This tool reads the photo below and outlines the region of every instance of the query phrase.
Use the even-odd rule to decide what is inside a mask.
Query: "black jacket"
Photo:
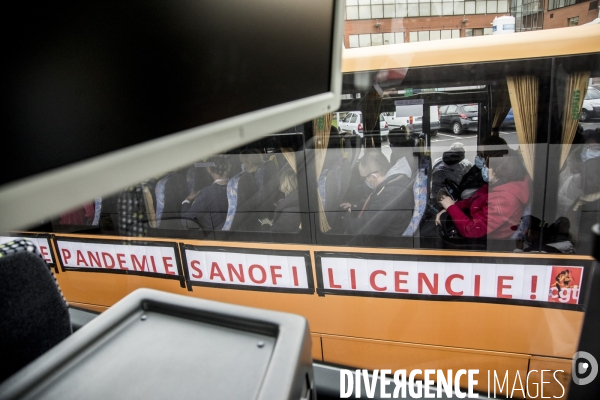
[[[227,185],[221,185],[215,183],[202,189],[198,194],[191,205],[187,202],[182,205],[182,222],[185,227],[192,229],[198,229],[199,226],[203,231],[208,232],[221,229],[226,219],[228,209],[227,190]]]
[[[280,201],[277,206],[274,213],[273,222],[270,231],[275,232],[296,233],[300,231],[301,217],[300,219],[299,199],[297,191],[293,191]]]
[[[458,194],[459,198],[462,192],[467,189],[478,189],[482,187],[486,183],[483,179],[481,169],[474,165],[469,169],[469,170],[462,178],[458,186]]]
[[[344,228],[348,234],[393,236],[398,237],[402,235],[411,221],[414,205],[413,185],[415,181],[402,174],[397,174],[389,177],[374,189],[364,206],[362,211],[358,212],[359,216],[355,218],[351,215],[346,215],[344,219]],[[356,214],[355,211],[350,214]]]

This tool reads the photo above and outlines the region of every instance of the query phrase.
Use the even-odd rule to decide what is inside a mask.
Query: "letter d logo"
[[[572,359],[572,378],[575,384],[580,385],[586,385],[592,382],[596,377],[598,373],[598,365],[597,361],[594,356],[587,352],[580,351],[575,353]]]

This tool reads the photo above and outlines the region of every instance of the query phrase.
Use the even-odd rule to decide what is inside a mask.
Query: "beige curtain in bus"
[[[297,173],[297,169],[296,162],[295,153],[292,148],[281,148],[282,153],[287,162],[288,162],[293,170],[293,171]]]
[[[563,103],[562,134],[562,144],[560,162],[560,169],[564,165],[571,148],[577,129],[579,120],[579,116],[583,101],[585,96],[590,75],[590,71],[581,71],[566,75]]]
[[[363,123],[364,123],[363,128],[365,135],[369,134],[370,135],[379,123],[380,113],[382,98],[376,91],[373,90],[368,92],[362,102]],[[371,148],[375,147],[375,143],[373,136],[364,136],[368,138],[365,142],[365,148]]]
[[[517,134],[519,140],[521,153],[527,170],[531,178],[534,178],[533,170],[534,160],[534,145],[536,137],[537,123],[537,110],[539,91],[538,80],[536,76],[508,76],[507,80],[510,102],[512,106]]]
[[[147,184],[143,183],[142,186],[142,191],[145,204],[148,215],[148,222],[150,227],[155,228],[157,227],[156,218],[156,214],[154,206],[153,198]]]
[[[493,95],[493,105],[494,111],[492,125],[492,135],[498,135],[500,126],[506,117],[511,107],[508,91],[506,85],[501,84],[493,88],[492,97]]]
[[[313,136],[315,152],[316,176],[316,183],[319,180],[324,164],[327,152],[333,114],[330,113],[313,120]],[[328,223],[322,203],[321,195],[317,192],[320,228],[323,233],[328,232],[331,228]]]

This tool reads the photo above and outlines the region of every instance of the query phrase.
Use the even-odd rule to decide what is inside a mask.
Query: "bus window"
[[[548,175],[555,178],[548,180],[546,200],[546,208],[543,221],[535,220],[536,229],[531,231],[532,240],[539,243],[543,251],[555,253],[567,253],[590,254],[592,247],[592,238],[591,227],[598,219],[598,200],[600,196],[600,181],[597,174],[600,169],[600,122],[600,94],[593,84],[600,81],[600,64],[597,59],[582,57],[557,58],[555,81],[556,90],[553,100],[555,104],[552,115],[552,126],[548,158]]]
[[[151,178],[111,196],[95,199],[53,220],[53,231],[97,233],[125,236],[185,238],[208,240],[294,243],[352,246],[523,252],[538,251],[587,253],[592,245],[588,227],[596,213],[595,153],[597,149],[595,88],[588,89],[590,80],[599,75],[597,56],[560,57],[553,68],[552,58],[411,68],[399,79],[389,71],[376,75],[395,77],[378,83],[381,94],[375,90],[367,91],[352,72],[345,72],[345,91],[352,92],[343,101],[339,120],[328,114],[320,126],[314,120],[247,145]]]
[[[308,215],[302,212],[307,203],[305,171],[302,154],[302,127],[295,127],[284,132],[267,137],[243,147],[202,159],[194,163],[138,183],[122,190],[117,193],[93,200],[81,207],[52,220],[53,231],[63,233],[78,233],[141,237],[185,238],[205,240],[237,240],[279,242],[310,242]]]
[[[308,176],[311,195],[311,213],[317,221],[316,242],[324,244],[361,245],[379,247],[437,248],[503,251],[539,251],[544,245],[532,227],[554,224],[552,230],[565,230],[565,221],[547,220],[549,190],[556,197],[557,189],[552,182],[557,175],[546,170],[545,160],[550,161],[549,146],[557,137],[557,119],[556,110],[567,84],[561,81],[560,67],[553,76],[552,60],[548,58],[506,62],[414,68],[406,70],[404,78],[378,81],[379,91],[365,89],[364,85],[354,86],[354,72],[345,73],[345,91],[354,93],[343,101],[341,110],[366,118],[379,112],[389,124],[385,136],[380,125],[363,121],[358,130],[342,124],[343,129],[327,138],[330,144],[323,161],[319,161],[319,149],[313,148],[315,164]],[[337,149],[340,142],[358,143],[351,159]],[[587,63],[569,57],[570,64],[596,68],[597,60]],[[421,107],[415,116],[400,117],[407,107]],[[390,70],[372,72],[374,79],[393,75]],[[579,116],[594,115],[593,105],[589,110],[583,104]],[[422,193],[427,190],[425,212],[420,211]],[[590,138],[587,143],[593,154],[595,139]],[[427,175],[421,178],[418,173],[423,167]],[[572,198],[578,193],[564,188]],[[572,186],[577,178],[571,178],[568,183]]]

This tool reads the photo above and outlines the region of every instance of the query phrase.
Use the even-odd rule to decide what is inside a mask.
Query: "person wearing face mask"
[[[588,254],[591,249],[592,242],[591,227],[598,219],[598,210],[600,198],[600,129],[594,130],[587,130],[583,133],[585,138],[585,142],[581,154],[582,165],[581,166],[581,193],[571,206],[567,214],[571,224],[572,231],[578,253]]]
[[[414,206],[414,200],[412,190],[414,180],[398,169],[393,168],[385,156],[379,151],[368,151],[359,163],[359,172],[361,177],[369,187],[373,189],[360,211],[352,211],[348,207],[348,212],[343,221],[343,225],[347,234],[397,236],[401,236],[410,222]],[[354,218],[355,214],[359,215]]]
[[[493,239],[509,238],[514,232],[513,227],[519,224],[530,195],[530,178],[519,154],[509,149],[505,155],[498,157],[487,157],[487,161],[481,170],[484,178],[489,182],[481,188],[470,198],[456,202],[447,196],[442,198],[440,202],[451,218],[460,235],[464,237],[474,238],[486,236]],[[441,215],[435,220],[438,224]]]
[[[585,138],[585,143],[582,150],[581,156],[582,162],[586,162],[595,159],[600,158],[600,127],[595,130],[586,130],[583,134]]]
[[[418,158],[414,154],[416,145],[414,136],[412,138],[409,131],[404,125],[399,128],[394,129],[389,132],[388,138],[391,150],[390,160],[391,170],[390,174],[395,173],[400,173],[405,175],[409,178],[413,178],[417,170]],[[351,188],[346,195],[348,201],[340,204],[341,208],[347,211],[350,209],[359,211],[373,189],[367,182],[361,179],[360,183]]]
[[[482,141],[473,165],[462,178],[455,192],[460,193],[460,199],[466,199],[470,197],[489,181],[484,180],[482,173],[486,156],[497,157],[507,153],[508,149],[509,149],[506,141],[498,136],[488,136]]]
[[[600,191],[600,129],[588,130],[584,132],[585,142],[581,155],[583,164],[582,165],[582,194],[580,197],[580,201],[591,202],[597,201],[596,197]]]

